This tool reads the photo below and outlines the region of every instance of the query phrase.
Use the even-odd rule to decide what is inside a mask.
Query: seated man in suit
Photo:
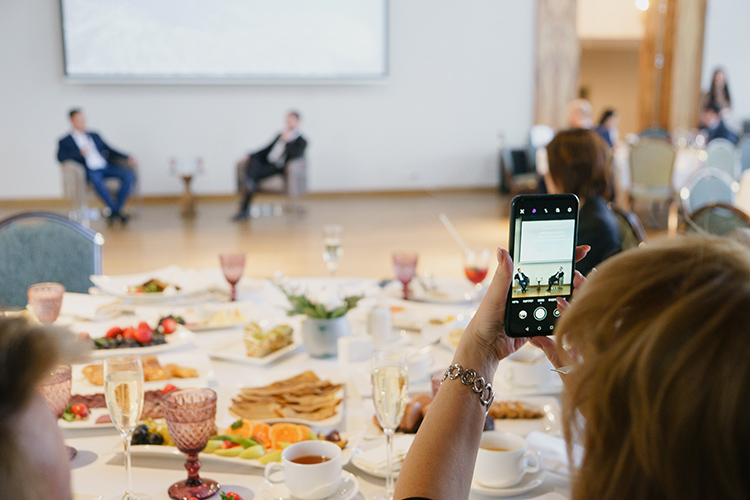
[[[530,281],[528,277],[523,273],[522,274],[521,268],[518,268],[516,273],[514,277],[514,279],[519,281],[519,285],[521,286],[523,294],[524,293],[525,293]]]
[[[283,175],[286,163],[294,159],[303,157],[307,144],[306,140],[302,136],[299,130],[300,116],[297,111],[291,111],[287,114],[284,130],[265,148],[246,157],[245,164],[245,169],[243,181],[246,189],[237,214],[233,217],[233,221],[243,221],[249,219],[249,208],[254,194],[257,189],[258,182],[274,175]]]
[[[564,273],[562,267],[560,267],[558,272],[557,272],[550,277],[549,276],[548,283],[548,287],[545,291],[551,291],[551,288],[552,284],[560,284],[560,286],[563,282]]]
[[[132,170],[112,163],[123,160],[128,166],[133,168],[137,166],[135,159],[112,148],[103,141],[99,134],[86,130],[86,120],[83,111],[79,109],[74,109],[69,112],[69,116],[72,128],[71,132],[59,141],[57,156],[59,162],[71,160],[81,164],[85,169],[87,181],[91,183],[97,193],[109,209],[108,220],[111,223],[119,219],[124,225],[130,217],[122,213],[122,209],[135,182],[135,175]],[[116,178],[120,181],[120,185],[116,200],[113,200],[105,182],[106,178]]]
[[[704,108],[701,114],[701,121],[707,136],[707,143],[709,143],[715,139],[720,138],[726,139],[735,144],[739,138],[730,130],[729,130],[722,119],[721,110],[718,105],[714,103]]]

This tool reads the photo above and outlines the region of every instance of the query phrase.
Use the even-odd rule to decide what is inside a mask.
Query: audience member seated
[[[590,253],[575,267],[584,275],[607,258],[621,251],[621,234],[616,216],[608,207],[605,198],[610,192],[610,180],[608,150],[603,140],[592,130],[578,129],[559,132],[547,147],[549,163],[549,171],[545,178],[547,189],[551,194],[571,193],[576,194],[580,201],[578,232],[578,244],[591,246]]]
[[[707,143],[719,138],[728,140],[734,144],[737,142],[738,138],[733,132],[729,130],[722,119],[721,110],[717,104],[710,104],[708,107],[704,108],[701,114],[701,124],[707,137]]]
[[[703,98],[703,108],[707,108],[710,106],[718,108],[722,118],[726,118],[731,112],[731,99],[725,71],[721,68],[717,68],[714,72],[710,88]]]
[[[241,201],[238,213],[233,218],[234,222],[248,220],[250,214],[249,209],[254,195],[257,189],[258,182],[271,176],[284,174],[286,164],[290,161],[304,156],[307,143],[299,130],[300,116],[298,112],[292,111],[287,114],[284,129],[267,147],[246,157],[244,179],[245,193]]]
[[[659,499],[664,500],[719,500],[750,497],[750,437],[746,416],[750,408],[750,371],[745,369],[750,353],[744,327],[750,320],[750,253],[738,243],[719,238],[695,237],[669,240],[616,256],[605,263],[587,282],[578,275],[574,303],[557,300],[562,315],[555,329],[555,339],[533,336],[531,343],[542,348],[555,367],[574,367],[564,378],[562,428],[572,456],[574,443],[581,444],[582,456],[571,468],[571,500]],[[459,380],[446,379],[436,394],[401,467],[394,498],[468,499],[487,408],[476,393]],[[493,380],[499,361],[518,350],[528,339],[506,337],[502,321],[512,274],[512,263],[506,251],[499,251],[497,271],[482,303],[461,338],[452,362],[486,380]],[[565,351],[563,344],[575,351],[575,359]]]
[[[35,387],[57,363],[60,355],[58,341],[66,332],[56,332],[40,326],[33,326],[23,319],[0,317],[0,498],[19,500],[71,500],[70,460],[55,416]]]
[[[530,281],[528,277],[521,271],[521,268],[518,268],[517,272],[514,277],[515,280],[518,280],[519,284],[522,288],[522,292],[525,293]]]
[[[68,113],[72,128],[70,133],[59,140],[57,158],[60,163],[71,160],[77,162],[85,168],[87,182],[91,183],[97,193],[107,206],[109,213],[107,217],[110,223],[118,220],[123,223],[127,223],[129,216],[121,212],[136,181],[133,169],[138,165],[134,158],[114,149],[104,142],[100,135],[86,129],[86,117],[81,109],[73,109]],[[120,182],[117,199],[113,200],[104,180],[108,178],[117,178]],[[118,162],[124,162],[126,166],[117,165]]]
[[[558,272],[557,272],[548,278],[548,286],[547,291],[551,291],[551,288],[553,284],[559,285],[563,285],[564,272],[562,267],[560,267]]]
[[[605,141],[608,145],[611,148],[615,146],[618,140],[618,131],[619,115],[612,109],[606,109],[602,114],[598,125],[595,130]]]
[[[593,122],[592,117],[593,111],[591,103],[585,99],[580,98],[572,101],[568,104],[567,115],[568,127],[572,129],[591,129],[593,126]]]

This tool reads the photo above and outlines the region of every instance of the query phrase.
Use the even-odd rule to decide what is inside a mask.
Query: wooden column
[[[656,127],[668,130],[694,127],[697,121],[700,101],[700,84],[706,4],[706,0],[653,0],[645,14],[645,34],[641,49],[639,68],[639,121],[639,128],[643,130]]]
[[[567,122],[566,109],[569,102],[577,97],[579,84],[580,46],[576,30],[577,0],[537,0],[535,83],[535,124],[546,124],[556,129],[565,127]]]

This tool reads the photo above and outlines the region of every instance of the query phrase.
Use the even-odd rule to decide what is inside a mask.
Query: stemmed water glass
[[[371,373],[372,395],[378,421],[386,436],[386,455],[387,459],[386,478],[386,492],[378,498],[384,500],[392,500],[394,492],[393,469],[393,435],[403,417],[408,397],[408,377],[407,358],[404,351],[391,349],[376,351],[373,355],[371,361]]]
[[[51,371],[46,379],[36,386],[44,398],[47,405],[53,412],[58,419],[64,414],[69,402],[71,394],[71,386],[72,382],[71,369],[70,365],[59,365]],[[77,449],[66,445],[71,460],[77,455]]]
[[[235,253],[233,254],[222,254],[219,256],[223,273],[226,279],[231,285],[230,301],[236,301],[236,286],[243,274],[245,265],[246,254],[242,253]]]
[[[171,485],[168,491],[171,498],[180,500],[192,497],[200,499],[208,498],[219,491],[220,486],[216,481],[209,479],[202,479],[199,475],[200,463],[198,455],[205,447],[213,431],[216,412],[216,393],[210,389],[193,388],[173,391],[163,396],[165,417],[170,435],[180,451],[187,454],[187,460],[185,466],[188,472],[188,478]]]
[[[342,229],[342,225],[333,224],[323,226],[323,243],[324,245],[323,258],[332,277],[334,277],[339,265],[339,261],[343,254],[342,241],[341,242]]]
[[[125,463],[128,485],[122,500],[140,500],[149,499],[146,495],[133,493],[131,463],[131,452],[130,448],[132,436],[141,414],[143,408],[144,394],[143,386],[144,378],[141,360],[138,356],[112,358],[104,360],[104,385],[106,405],[110,416],[123,441],[125,456]]]
[[[64,285],[52,282],[45,282],[32,285],[27,289],[28,304],[36,317],[39,321],[45,324],[52,324],[59,317],[65,291]]]
[[[418,254],[414,253],[392,253],[392,259],[395,273],[398,279],[403,285],[403,299],[408,299],[409,293],[408,285],[415,275],[418,257]]]
[[[487,276],[490,257],[490,250],[486,249],[469,249],[464,252],[463,264],[466,277],[474,284],[475,293],[472,296],[477,301],[482,290],[482,283]]]

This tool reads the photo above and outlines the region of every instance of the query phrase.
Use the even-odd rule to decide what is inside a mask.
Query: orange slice
[[[242,426],[234,430],[231,426],[226,430],[226,434],[231,434],[240,436],[245,438],[249,438],[253,436],[254,424],[253,420],[242,419]]]
[[[271,439],[269,434],[270,430],[270,426],[265,423],[258,423],[254,425],[252,436],[258,440],[268,449],[271,447]]]
[[[303,439],[301,440],[306,440],[315,439],[316,434],[314,432],[311,428],[305,425],[299,425],[303,435]]]
[[[281,449],[281,443],[293,444],[306,439],[300,426],[294,424],[284,423],[272,425],[269,433],[271,440],[272,449]]]

